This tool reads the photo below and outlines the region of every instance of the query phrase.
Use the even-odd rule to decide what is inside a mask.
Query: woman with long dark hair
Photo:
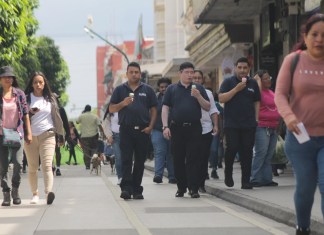
[[[37,178],[39,159],[40,156],[44,181],[47,204],[52,204],[55,197],[54,191],[52,193],[53,183],[52,165],[56,142],[55,139],[55,134],[59,134],[59,144],[64,144],[64,137],[63,124],[59,112],[59,108],[55,97],[51,91],[48,81],[43,73],[39,72],[35,72],[31,78],[25,90],[31,118],[31,126],[33,141],[31,145],[24,145],[28,163],[28,176],[31,189],[33,196],[30,204],[37,204],[39,200],[38,183],[38,176]]]
[[[285,139],[285,149],[287,156],[291,162],[294,170],[296,181],[296,186],[294,198],[297,220],[296,235],[306,235],[310,234],[310,220],[314,197],[315,192],[318,184],[322,202],[321,206],[323,217],[324,215],[324,110],[323,106],[324,92],[324,14],[316,14],[310,17],[302,29],[302,35],[301,39],[294,49],[298,52],[293,52],[286,56],[278,75],[275,96],[275,102],[281,115],[285,122],[288,130]],[[299,141],[295,138],[302,135],[303,125],[311,139],[307,141]],[[294,71],[291,71],[291,64],[299,58],[298,62],[295,67]]]

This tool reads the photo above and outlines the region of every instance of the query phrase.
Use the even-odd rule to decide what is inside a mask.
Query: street
[[[143,235],[182,234],[190,235],[195,234],[203,235],[218,234],[262,235],[270,234],[287,235],[294,234],[294,228],[274,221],[248,210],[215,197],[208,194],[202,194],[199,199],[193,199],[187,194],[182,198],[175,198],[176,185],[165,183],[159,185],[152,182],[152,172],[146,170],[143,181],[144,191],[144,200],[133,200],[125,201],[119,197],[120,191],[116,176],[111,173],[110,166],[103,166],[101,177],[84,170],[83,166],[71,166],[62,166],[62,177],[55,177],[54,184],[55,200],[52,206],[46,205],[43,190],[43,179],[39,173],[40,204],[36,205],[29,205],[31,196],[28,184],[27,175],[23,174],[21,188],[22,206],[0,207],[0,234],[13,235],[26,235],[33,234],[38,235],[67,234],[71,235],[76,234],[82,235],[89,234]]]

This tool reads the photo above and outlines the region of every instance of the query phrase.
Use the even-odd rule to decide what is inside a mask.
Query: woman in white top
[[[55,134],[60,135],[59,144],[64,144],[63,131],[63,124],[59,114],[59,109],[55,98],[52,93],[47,80],[42,72],[36,72],[32,77],[27,86],[25,91],[27,98],[27,102],[29,106],[29,110],[33,140],[33,142],[29,145],[24,145],[28,163],[28,176],[31,189],[33,196],[30,204],[37,204],[39,200],[38,183],[38,171],[39,157],[40,157],[44,179],[46,199],[48,204],[52,204],[56,194],[52,193],[53,182],[52,163],[55,150],[56,141],[55,140]]]

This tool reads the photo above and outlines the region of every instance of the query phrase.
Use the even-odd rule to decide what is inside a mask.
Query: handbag
[[[3,146],[12,147],[18,148],[21,147],[21,140],[19,132],[16,129],[2,128],[3,136]]]
[[[279,134],[278,136],[278,140],[276,146],[275,152],[272,159],[271,164],[286,164],[288,161],[285,154],[284,147],[285,142],[281,136]]]

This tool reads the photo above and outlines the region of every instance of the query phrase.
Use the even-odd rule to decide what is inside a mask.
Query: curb
[[[292,227],[296,227],[295,226],[296,217],[294,211],[288,208],[283,208],[275,204],[256,198],[247,196],[231,190],[227,190],[223,188],[216,187],[212,187],[207,183],[205,186],[206,191],[210,194],[215,196],[221,199],[237,205],[253,211],[254,212],[261,215],[276,221],[287,225]],[[312,235],[323,235],[324,228],[324,224],[316,220],[311,219],[311,229]],[[149,170],[154,172],[154,167],[145,164],[145,169]],[[167,175],[165,171],[163,175]]]

